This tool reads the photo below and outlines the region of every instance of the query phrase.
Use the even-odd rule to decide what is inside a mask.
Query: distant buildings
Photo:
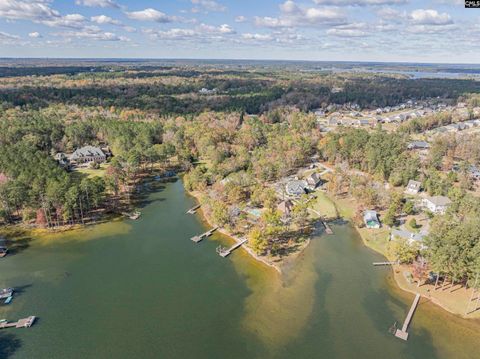
[[[444,196],[434,196],[432,197],[427,197],[422,200],[422,203],[423,207],[435,214],[445,214],[448,208],[451,203],[450,199]]]
[[[378,218],[378,215],[376,211],[370,210],[368,210],[364,212],[364,222],[366,227],[372,229],[377,229],[381,227],[381,224]]]

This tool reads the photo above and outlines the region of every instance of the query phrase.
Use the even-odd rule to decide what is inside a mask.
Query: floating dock
[[[221,246],[217,247],[217,252],[220,256],[224,258],[228,256],[235,250],[240,247],[248,241],[248,239],[244,239],[240,241],[239,241],[229,248],[225,248]]]
[[[391,262],[386,261],[388,262],[373,262],[372,264],[375,266],[388,266],[398,264],[398,262],[394,261],[389,261]]]
[[[189,209],[186,213],[187,214],[195,214],[197,210],[201,207],[201,205],[197,205]]]
[[[215,227],[210,230],[200,235],[192,237],[191,240],[196,243],[202,242],[201,241],[205,238],[211,236],[218,228],[219,227]]]
[[[412,319],[417,306],[421,297],[420,294],[416,294],[416,296],[414,300],[407,316],[404,322],[402,329],[397,329],[395,333],[395,336],[406,341],[408,338],[408,334],[407,330]]]
[[[0,329],[9,328],[28,328],[32,326],[36,319],[36,317],[34,316],[29,316],[29,317],[21,319],[16,322],[8,322],[6,321],[0,322]]]

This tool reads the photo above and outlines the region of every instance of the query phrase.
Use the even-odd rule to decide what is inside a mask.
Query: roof
[[[427,197],[426,199],[436,206],[446,206],[450,204],[451,204],[451,200],[447,197],[443,196],[435,196],[431,197]]]
[[[393,228],[391,232],[391,235],[397,237],[409,240],[420,241],[424,240],[422,239],[427,235],[424,233],[416,233],[410,232],[406,230],[401,230]]]
[[[70,157],[72,159],[76,159],[86,157],[94,156],[98,156],[102,157],[106,155],[104,153],[101,149],[97,147],[89,146],[85,146],[81,148],[76,150]]]
[[[421,184],[421,182],[413,180],[409,180],[407,187],[407,188],[415,190],[420,190]]]
[[[421,148],[426,149],[430,147],[430,145],[425,141],[412,141],[408,146],[409,149],[417,148]]]
[[[306,181],[302,180],[294,180],[289,182],[288,182],[286,186],[286,191],[289,193],[296,194],[300,194],[304,192],[307,185]]]
[[[375,221],[378,222],[378,219],[377,212],[373,210],[368,210],[364,212],[364,220],[367,222],[371,221]]]
[[[277,209],[283,213],[288,213],[292,210],[293,206],[293,203],[289,200],[285,200],[287,201],[282,201],[277,207]]]

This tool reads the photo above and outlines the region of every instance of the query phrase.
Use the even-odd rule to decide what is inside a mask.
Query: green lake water
[[[428,303],[421,303],[414,317],[408,343],[395,338],[387,331],[395,321],[402,322],[414,297],[397,289],[393,284],[390,270],[372,267],[372,262],[383,258],[363,246],[356,232],[347,224],[333,225],[335,236],[315,235],[308,247],[283,275],[255,261],[241,249],[225,260],[215,253],[216,245],[232,243],[218,234],[196,246],[189,238],[206,230],[199,218],[184,213],[195,201],[185,195],[181,181],[163,185],[147,197],[139,221],[119,221],[93,226],[88,229],[31,241],[24,250],[0,260],[0,287],[12,286],[20,289],[10,306],[0,305],[0,318],[13,320],[30,315],[39,316],[38,322],[30,329],[5,329],[0,331],[0,358],[167,358],[190,359],[243,358],[408,359],[472,359],[480,357],[480,327],[478,323],[462,321]]]

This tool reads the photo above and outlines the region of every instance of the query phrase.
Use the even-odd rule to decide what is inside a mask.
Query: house
[[[410,180],[407,185],[405,192],[407,194],[415,195],[416,194],[420,191],[421,187],[421,182],[416,181],[414,180]]]
[[[422,200],[423,207],[436,214],[445,214],[448,207],[451,203],[450,199],[444,196],[435,196],[431,197],[427,197]]]
[[[426,150],[430,148],[430,146],[427,142],[423,141],[413,141],[406,147],[410,150],[415,150],[417,149],[422,150]]]
[[[368,210],[364,212],[364,222],[367,228],[371,228],[376,229],[380,228],[381,225],[376,211],[370,210]]]
[[[471,165],[469,168],[469,173],[472,179],[476,180],[480,180],[480,170],[475,166]]]
[[[101,163],[106,161],[106,156],[104,152],[99,148],[91,146],[86,146],[76,150],[70,157],[69,160],[78,163],[88,163],[90,162]]]
[[[311,190],[313,190],[323,182],[317,173],[313,173],[307,177],[306,180]]]
[[[288,182],[286,186],[286,192],[288,195],[295,196],[299,196],[306,193],[306,190],[308,186],[307,182],[303,180],[293,180],[289,182]]]
[[[60,152],[55,154],[54,158],[58,163],[61,167],[68,168],[69,166],[69,160],[66,154]]]
[[[393,228],[390,235],[390,241],[394,241],[398,238],[400,238],[406,240],[408,244],[419,243],[420,243],[421,247],[425,247],[422,245],[424,237],[428,234],[425,232],[415,233],[405,230],[397,229]]]
[[[285,217],[289,217],[291,212],[293,209],[293,202],[290,200],[284,200],[286,201],[282,201],[277,207],[277,210],[282,213],[282,216]]]

